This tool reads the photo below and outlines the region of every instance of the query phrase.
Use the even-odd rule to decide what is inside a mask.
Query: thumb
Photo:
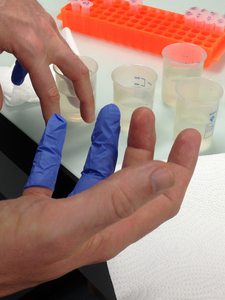
[[[138,165],[131,166],[115,173],[105,180],[98,183],[89,189],[79,194],[69,197],[66,202],[70,202],[69,219],[74,220],[75,229],[77,232],[77,219],[83,220],[79,222],[79,238],[84,242],[107,227],[128,217],[135,213],[138,209],[170,188],[174,185],[175,179],[169,165],[163,162],[157,161],[151,161]],[[68,209],[66,215],[68,219]]]
[[[108,211],[107,216],[112,216],[112,220],[116,222],[128,217],[144,205],[169,189],[175,184],[175,177],[167,164],[159,161],[150,161],[150,162],[141,164],[137,166],[129,167],[118,172],[109,177],[106,182],[107,186],[101,187],[106,189],[108,195],[112,195],[108,199],[108,203],[107,207]],[[99,189],[99,193],[104,195],[99,199],[103,198],[105,193]]]

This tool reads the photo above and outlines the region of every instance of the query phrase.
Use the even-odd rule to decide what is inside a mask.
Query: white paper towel
[[[77,45],[73,37],[71,30],[67,27],[65,27],[64,29],[63,27],[61,34],[63,38],[64,38],[71,49],[76,55],[80,55],[80,53],[78,49]]]
[[[14,85],[11,81],[11,77],[14,66],[14,63],[12,67],[0,67],[0,83],[2,87],[5,103],[10,106],[17,106],[22,104],[26,102],[39,102],[39,100],[34,90],[30,80],[29,74],[26,76],[24,82],[19,86]]]
[[[116,294],[118,300],[185,300],[189,299],[200,300],[225,300],[225,154],[216,154],[218,155],[203,156],[199,158],[194,175],[189,186],[183,203],[180,211],[177,216],[163,224],[154,231],[136,243],[130,246],[113,259],[108,262],[109,270]]]

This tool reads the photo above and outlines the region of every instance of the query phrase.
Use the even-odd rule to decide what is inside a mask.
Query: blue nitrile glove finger
[[[49,120],[38,147],[36,152],[31,171],[28,181],[24,188],[35,186],[40,186],[49,188],[54,190],[55,185],[61,160],[61,155],[64,143],[66,133],[67,123],[60,115],[54,114]]]
[[[76,185],[75,188],[69,196],[79,193],[91,187],[100,181],[108,177],[114,172],[117,160],[118,152],[118,142],[120,131],[120,112],[117,106],[111,104],[104,107],[100,112],[98,116],[92,136],[92,144],[89,151],[84,168],[82,172],[82,176]]]
[[[24,81],[25,77],[26,77],[27,73],[23,67],[21,65],[18,60],[16,60],[15,65],[12,72],[11,80],[13,84],[17,85],[21,85]]]

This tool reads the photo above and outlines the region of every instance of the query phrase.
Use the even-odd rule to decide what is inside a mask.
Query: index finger
[[[52,63],[58,66],[59,68],[66,77],[73,81],[74,86],[75,90],[77,96],[80,101],[80,109],[82,118],[85,122],[90,123],[94,121],[95,117],[95,108],[94,97],[89,74],[89,70],[79,58],[72,51],[67,45],[63,43],[61,53],[57,53],[55,57],[52,59]],[[60,97],[59,92],[52,74],[50,70],[49,66],[45,59],[41,61],[37,58],[35,62],[33,59],[32,67],[28,70],[34,89],[38,96],[40,100],[43,116],[46,122],[48,121],[51,116],[55,113],[60,114]]]
[[[69,51],[67,56],[65,55],[58,57],[54,63],[59,67],[63,74],[73,82],[75,91],[77,96],[80,101],[80,110],[82,118],[85,122],[90,123],[95,120],[95,105],[93,91],[89,74],[89,70],[86,65],[82,62],[80,58],[71,51]]]
[[[40,61],[35,62],[37,63],[33,62],[32,68],[29,72],[30,78],[35,91],[38,96],[39,97],[43,116],[45,121],[47,122],[54,113],[60,114],[60,107],[59,100],[60,102],[60,97],[55,81],[48,65],[44,61],[40,63]]]
[[[31,194],[32,192],[40,194],[43,193],[50,197],[54,189],[60,165],[62,153],[66,132],[67,125],[66,121],[60,115],[54,114],[50,119],[46,127],[37,149],[33,163],[30,175],[26,184],[24,188],[25,190],[23,195]]]

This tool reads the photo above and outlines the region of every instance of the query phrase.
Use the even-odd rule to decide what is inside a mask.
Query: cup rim
[[[141,64],[125,64],[120,66],[119,66],[113,70],[111,74],[111,78],[114,84],[116,84],[121,87],[121,88],[130,90],[134,88],[132,87],[127,87],[122,85],[116,81],[113,77],[116,71],[117,71],[121,68],[134,66],[143,67],[147,68],[147,69],[151,70],[154,75],[154,85],[153,85],[149,87],[140,87],[139,90],[152,90],[155,86],[156,83],[158,79],[158,76],[155,70],[154,71],[151,67]]]
[[[205,50],[201,47],[197,45],[191,43],[187,43],[183,42],[185,43],[174,43],[167,46],[162,50],[162,54],[163,58],[167,60],[169,62],[175,64],[173,65],[186,66],[195,66],[201,64],[203,65],[205,60],[206,60],[207,56],[207,54]],[[173,46],[173,47],[177,47],[181,45],[186,45],[190,46],[194,48],[197,48],[202,51],[203,55],[204,53],[201,63],[196,63],[198,62],[192,63],[188,63],[190,64],[175,61],[167,57],[166,57],[165,53],[168,49],[169,48]]]
[[[201,105],[206,105],[210,103],[214,103],[220,101],[224,93],[223,90],[222,86],[217,82],[208,78],[202,77],[191,77],[182,79],[179,82],[178,81],[175,87],[176,94],[180,96],[186,104],[187,103],[194,103],[198,104],[201,103]],[[187,101],[184,97],[178,90],[179,87],[186,82],[187,83],[194,81],[205,81],[206,83],[210,83],[208,82],[215,84],[220,90],[220,94],[217,99],[213,100],[215,101],[199,102],[195,102],[188,100]]]
[[[53,64],[53,69],[56,74],[65,79],[65,78],[69,80],[71,80],[63,74],[59,67],[55,64]],[[91,73],[90,76],[91,77],[97,73],[98,69],[98,63],[92,58],[88,56],[78,55],[78,56],[83,63],[82,58],[87,58],[93,61],[93,63],[94,61],[96,65],[96,69],[95,72]]]

